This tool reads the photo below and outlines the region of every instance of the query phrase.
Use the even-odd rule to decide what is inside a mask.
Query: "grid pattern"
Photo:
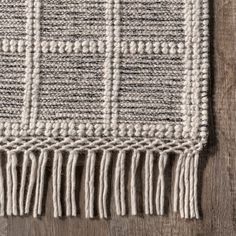
[[[24,0],[8,1],[0,0],[1,5],[0,10],[0,91],[2,98],[0,102],[0,119],[2,123],[9,121],[17,124],[27,134],[36,134],[43,127],[70,127],[72,123],[76,134],[85,127],[96,136],[131,136],[137,133],[141,136],[155,136],[154,130],[161,128],[164,132],[161,138],[175,136],[181,138],[196,138],[200,135],[206,136],[206,79],[206,66],[204,50],[204,20],[202,16],[204,11],[203,0],[192,1],[188,0],[145,0],[105,0],[101,1],[91,0]]]

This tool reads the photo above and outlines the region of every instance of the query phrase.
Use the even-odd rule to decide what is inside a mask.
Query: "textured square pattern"
[[[201,139],[206,137],[206,80],[207,68],[204,64],[206,60],[205,42],[206,38],[204,18],[204,0],[178,0],[173,1],[165,0],[80,0],[24,0],[8,1],[0,0],[0,57],[0,119],[6,128],[5,122],[10,123],[10,128],[15,127],[15,133],[23,134],[27,136],[44,134],[56,136],[88,136],[154,137],[162,139],[169,138],[181,139],[185,138]],[[59,130],[64,129],[64,133]],[[67,132],[70,128],[72,132]]]
[[[80,201],[77,194],[84,192],[83,205],[86,218],[92,218],[97,215],[101,218],[109,218],[108,205],[109,190],[113,188],[116,215],[124,215],[128,212],[136,216],[139,212],[136,183],[142,182],[142,198],[144,214],[165,214],[165,183],[170,178],[165,178],[165,170],[169,158],[175,155],[176,159],[173,193],[173,210],[180,213],[181,218],[199,218],[197,186],[197,177],[199,154],[207,140],[207,116],[208,44],[208,0],[0,0],[0,216],[29,214],[31,209],[35,217],[42,214],[44,187],[46,181],[47,163],[51,162],[53,211],[54,217],[69,216],[76,216],[81,208],[76,206]],[[77,160],[84,163],[84,184],[78,183]],[[137,169],[143,162],[142,176]],[[84,191],[77,190],[83,184]],[[130,208],[126,202],[130,198]],[[1,161],[6,157],[6,162]]]

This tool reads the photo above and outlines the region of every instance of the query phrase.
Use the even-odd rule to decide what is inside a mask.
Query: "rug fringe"
[[[198,200],[197,192],[198,176],[197,177],[198,166],[199,152],[189,152],[187,153],[181,153],[178,158],[175,176],[174,193],[174,203],[173,208],[174,212],[180,212],[181,218],[194,218],[199,219]]]
[[[36,181],[36,175],[37,163],[36,158],[34,154],[35,153],[30,152],[29,155],[29,157],[31,161],[31,169],[29,179],[29,184],[27,193],[26,197],[25,210],[25,214],[28,214],[30,209],[30,207],[33,191],[34,185]]]
[[[56,150],[54,153],[53,164],[52,176],[53,180],[53,197],[54,213],[54,217],[60,217],[62,216],[61,197],[61,184],[62,166],[63,156],[61,151]]]
[[[86,164],[85,181],[85,217],[88,218],[93,218],[94,216],[94,192],[95,170],[95,166],[96,156],[95,152],[90,150],[88,153]]]
[[[164,191],[165,187],[164,172],[166,165],[168,156],[167,153],[160,153],[160,155],[158,163],[159,174],[158,176],[156,192],[156,209],[157,215],[163,215],[164,213]]]
[[[108,185],[108,181],[109,175],[108,177],[109,168],[111,160],[111,152],[106,150],[105,150],[102,157],[100,167],[99,186],[99,199],[98,203],[99,211],[99,217],[102,218],[106,218],[108,217],[107,208],[107,203]]]
[[[148,150],[146,153],[145,162],[145,183],[144,200],[144,206],[145,214],[149,214],[152,215],[153,213],[153,163],[154,159],[152,151]]]
[[[138,150],[134,150],[131,159],[131,215],[137,215],[137,207],[136,192],[137,194],[136,185],[136,175],[139,162],[140,158],[140,152]]]
[[[94,150],[86,151],[85,178],[85,218],[92,218],[96,216],[102,218],[109,218],[109,211],[108,197],[112,191],[110,175],[112,168],[111,162],[113,158],[115,162],[115,172],[111,175],[114,182],[114,190],[115,210],[117,215],[123,216],[127,214],[135,215],[139,214],[137,198],[137,184],[140,178],[139,174],[137,171],[141,163],[141,153],[145,153],[144,160],[144,191],[143,195],[144,207],[144,213],[150,215],[162,215],[166,214],[164,206],[166,181],[165,178],[165,171],[170,152],[155,150],[147,150],[145,151],[133,148],[133,150],[122,149],[115,155],[111,155],[117,151],[109,150],[103,150],[101,160],[97,157],[100,151]],[[39,153],[29,150],[23,152],[23,155],[12,150],[6,152],[6,165],[3,159],[3,154],[1,151],[0,168],[0,215],[21,215],[28,214],[32,211],[34,217],[42,215],[43,198],[45,191],[45,183],[46,167],[52,153],[52,172],[54,217],[71,216],[76,216],[78,212],[76,201],[77,163],[81,154],[79,150],[52,150],[42,149]],[[188,149],[176,152],[177,158],[174,181],[173,212],[179,212],[181,218],[199,218],[197,191],[197,177],[199,154],[199,150]],[[98,195],[95,194],[95,179],[98,174]],[[129,168],[126,161],[129,156],[131,159],[130,173],[127,169]],[[65,176],[63,173],[63,164],[66,163],[65,168]],[[65,185],[65,193],[62,192],[62,184]],[[95,168],[98,164],[99,167],[95,175]],[[130,193],[130,203],[128,204],[127,200]],[[95,212],[96,201],[98,208]],[[6,167],[6,172],[2,170]],[[157,172],[157,176],[153,174]],[[20,175],[20,179],[16,178]]]
[[[21,178],[20,188],[19,197],[19,205],[20,215],[23,215],[24,213],[24,199],[25,189],[27,173],[27,169],[29,161],[29,152],[27,151],[25,151],[23,155],[23,157],[22,171]]]
[[[115,170],[115,181],[114,185],[115,187],[114,191],[115,197],[115,202],[117,216],[118,215],[124,216],[126,213],[125,192],[125,160],[126,152],[125,150],[121,150],[118,154],[117,159]]]
[[[36,217],[42,213],[42,203],[44,190],[45,172],[46,166],[48,159],[48,153],[46,150],[42,150],[39,157],[39,162],[37,170],[37,177],[35,195],[35,200],[34,207],[33,216]]]
[[[3,165],[2,161],[3,163],[2,158],[2,154],[0,154],[0,216],[4,216],[5,198],[5,193],[4,184],[3,171],[2,167]]]

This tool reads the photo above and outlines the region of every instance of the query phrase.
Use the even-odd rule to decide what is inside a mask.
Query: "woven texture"
[[[35,216],[41,213],[40,186],[47,157],[47,152],[53,151],[55,176],[60,172],[60,160],[64,151],[69,153],[70,159],[64,157],[63,163],[68,163],[68,173],[73,170],[80,151],[87,151],[88,182],[94,184],[91,178],[96,151],[102,151],[104,156],[101,180],[106,177],[111,152],[118,152],[116,177],[122,182],[122,163],[126,151],[130,150],[133,154],[132,170],[134,175],[139,161],[139,152],[145,152],[147,161],[145,169],[149,174],[147,178],[152,179],[153,152],[158,154],[160,178],[158,190],[161,195],[157,199],[157,213],[163,214],[162,179],[168,153],[173,152],[179,156],[179,173],[181,177],[181,164],[190,168],[182,174],[182,178],[191,176],[191,170],[197,162],[192,161],[206,143],[207,129],[208,30],[208,9],[207,0],[47,0],[16,0],[12,1],[0,0],[0,140],[1,150],[7,154],[10,171],[8,178],[12,183],[8,194],[11,198],[8,204],[8,214],[18,214],[19,210],[14,200],[17,191],[14,187],[14,172],[19,153],[23,153],[26,163],[30,162],[33,181],[29,187],[26,200],[26,212],[33,193],[32,186],[36,185],[36,201],[34,211]],[[177,195],[190,191],[186,197],[190,211],[182,212],[182,217],[199,217],[191,208],[195,203],[191,201],[191,190],[185,187],[182,193],[181,185],[175,190]],[[146,214],[153,213],[149,196],[153,190],[147,187]],[[93,217],[91,194],[90,191],[86,217]],[[122,199],[117,198],[117,213],[122,215],[126,212],[122,207]],[[72,197],[68,210],[68,215],[76,215]],[[22,202],[24,198],[25,179],[24,174],[20,181],[23,185]],[[61,216],[60,208],[56,202],[55,216]],[[74,194],[70,177],[68,194]],[[0,199],[1,211],[4,215],[4,199]],[[100,208],[100,217],[106,217],[107,213]],[[116,196],[122,195],[122,189],[117,188]],[[55,200],[61,189],[55,189],[54,194]],[[60,185],[60,180],[56,179],[53,187]],[[137,213],[136,206],[132,205],[133,213]],[[40,151],[40,158],[34,153]],[[21,213],[25,212],[21,203]],[[33,171],[39,172],[33,177]],[[88,191],[93,190],[89,184]]]

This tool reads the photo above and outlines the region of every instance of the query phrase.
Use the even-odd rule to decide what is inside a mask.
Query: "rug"
[[[81,215],[83,210],[86,218],[100,217],[105,218],[110,217],[112,198],[114,202],[116,215],[135,215],[139,214],[156,215],[168,214],[169,208],[178,213],[183,218],[199,218],[197,181],[199,154],[207,141],[207,122],[208,38],[208,0],[41,0],[18,0],[10,1],[0,0],[0,148],[1,152],[0,179],[0,215],[19,215],[32,214],[35,218],[44,212],[47,179],[46,174],[48,168],[52,181],[53,191],[51,199],[55,217]],[[174,159],[172,183],[171,191],[166,192],[166,176],[167,168],[171,168],[169,159]],[[78,183],[78,165],[83,165],[84,182]],[[78,206],[79,188],[84,196],[84,205]],[[169,207],[165,208],[165,200],[169,196],[171,200]],[[143,203],[140,208],[138,201]]]

